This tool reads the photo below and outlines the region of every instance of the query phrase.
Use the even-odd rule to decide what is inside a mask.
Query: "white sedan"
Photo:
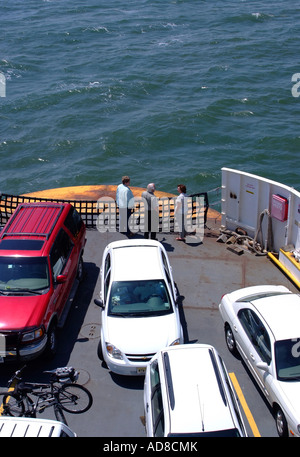
[[[112,372],[123,375],[144,375],[148,363],[157,351],[167,346],[183,343],[183,333],[178,308],[176,290],[167,254],[162,244],[158,241],[133,239],[113,242],[104,249],[101,271],[101,283],[100,300],[96,298],[95,303],[101,307],[101,335],[98,350],[98,354]]]
[[[300,295],[291,293],[285,286],[254,286],[238,290],[223,296],[219,308],[224,324],[227,347],[233,353],[237,351],[246,363],[250,371],[273,409],[276,421],[276,425],[279,436],[300,436]]]

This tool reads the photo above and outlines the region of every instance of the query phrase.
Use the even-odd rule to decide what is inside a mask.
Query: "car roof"
[[[224,385],[220,375],[216,360],[218,354],[212,346],[200,344],[187,344],[169,348],[161,353],[163,358],[166,353],[168,354],[172,383],[172,388],[169,387],[170,409],[170,434],[197,433],[224,430],[235,428],[231,412],[228,406],[228,400],[225,392],[222,386]],[[172,401],[172,391],[174,396]]]
[[[260,298],[251,302],[254,307],[261,315],[271,330],[276,340],[280,340],[296,338],[300,338],[300,331],[299,327],[300,317],[300,296],[297,294],[288,293],[286,294],[279,294],[268,297]]]
[[[76,436],[76,434],[69,429],[69,427],[59,421],[43,419],[20,417],[4,417],[0,416],[0,437],[57,437],[61,436],[61,433],[64,432],[69,436]]]
[[[141,280],[145,279],[149,280],[160,279],[164,277],[161,260],[160,251],[163,248],[159,242],[147,240],[133,240],[131,241],[112,242],[109,246],[111,250],[113,258],[113,275],[112,280],[116,281],[137,280]]]
[[[8,255],[13,253],[13,251],[19,252],[20,250],[24,255],[24,251],[41,251],[44,247],[47,240],[56,233],[60,226],[57,222],[62,214],[66,214],[71,206],[67,203],[41,202],[35,203],[23,203],[19,205],[10,218],[0,234],[0,249],[3,255]]]

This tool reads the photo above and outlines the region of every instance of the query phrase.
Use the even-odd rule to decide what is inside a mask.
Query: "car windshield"
[[[108,315],[113,316],[123,316],[121,317],[132,316],[138,317],[159,315],[172,313],[173,310],[169,295],[164,280],[142,280],[138,281],[116,281],[112,283],[109,301],[108,311]]]
[[[8,294],[26,292],[39,293],[43,290],[49,288],[49,271],[46,257],[23,257],[16,256],[12,257],[0,257],[0,294]]]
[[[277,375],[278,379],[286,381],[300,380],[300,338],[292,339],[277,341],[275,344],[275,355]]]

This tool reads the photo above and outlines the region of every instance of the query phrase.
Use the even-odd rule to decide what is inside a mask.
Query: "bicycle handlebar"
[[[27,366],[28,365],[24,365],[21,369],[17,370],[12,377],[8,382],[8,386],[10,387],[14,380],[17,379],[19,381],[23,379],[20,376],[22,372]]]

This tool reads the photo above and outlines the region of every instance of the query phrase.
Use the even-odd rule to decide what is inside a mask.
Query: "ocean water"
[[[189,193],[208,191],[221,185],[221,167],[229,167],[261,175],[300,189],[299,173],[300,163],[300,88],[298,84],[300,77],[300,5],[298,0],[259,1],[253,0],[95,0],[2,0],[0,6],[0,75],[3,81],[0,102],[0,192],[17,194],[50,188],[92,184],[118,184],[123,174],[131,176],[131,185],[143,187],[154,180],[158,189],[176,193],[178,183],[185,183]]]

